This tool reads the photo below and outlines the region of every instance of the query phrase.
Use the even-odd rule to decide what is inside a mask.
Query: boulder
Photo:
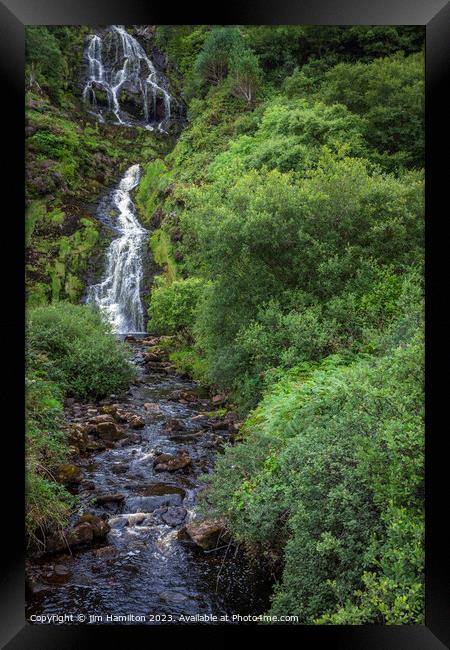
[[[56,475],[57,481],[65,485],[76,484],[82,483],[83,475],[81,470],[78,466],[70,464],[63,464],[58,467]]]
[[[168,525],[172,527],[175,527],[182,524],[185,519],[187,514],[187,510],[183,507],[169,507],[161,516],[161,520]]]
[[[180,537],[187,535],[196,545],[205,550],[215,548],[218,544],[219,538],[224,534],[224,522],[220,519],[211,519],[213,520],[193,521],[187,524],[180,532]]]
[[[186,431],[187,429],[186,425],[181,421],[175,418],[169,418],[166,425],[164,429],[165,432],[180,431]]]
[[[96,425],[95,432],[103,441],[107,441],[112,442],[120,439],[123,435],[122,429],[113,422],[107,421],[109,422],[102,422]]]
[[[125,499],[124,495],[116,493],[115,494],[111,494],[101,495],[96,496],[96,502],[99,506],[100,505],[107,503],[120,503]]]
[[[160,496],[170,494],[179,494],[183,500],[186,494],[184,489],[170,484],[164,483],[156,483],[146,488],[143,492],[144,496]]]
[[[129,497],[126,501],[124,509],[130,513],[139,513],[152,512],[158,508],[165,506],[170,506],[179,505],[182,501],[180,494],[169,494],[161,496],[145,496]]]
[[[137,429],[142,428],[145,426],[145,422],[143,418],[141,416],[137,415],[132,415],[129,420],[129,423],[132,428]]]
[[[72,573],[65,565],[58,564],[48,570],[46,573],[42,575],[43,580],[49,584],[62,584],[66,582],[70,577]]]
[[[150,403],[146,402],[145,404],[144,402],[144,408],[149,411],[154,412],[160,413],[161,412],[161,408],[159,404],[155,403]]]
[[[90,513],[86,513],[80,516],[77,526],[75,528],[86,525],[90,526],[93,533],[93,537],[96,539],[104,538],[109,531],[110,527],[106,521],[95,515]]]
[[[171,472],[179,470],[191,465],[192,461],[189,455],[185,452],[181,452],[176,455],[166,454],[161,454],[156,457],[154,461],[154,469],[158,472],[167,471]]]

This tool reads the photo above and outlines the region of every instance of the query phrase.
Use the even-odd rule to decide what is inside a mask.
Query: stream
[[[71,613],[76,616],[85,616],[88,623],[106,623],[108,615],[126,617],[119,624],[149,624],[180,623],[180,614],[188,617],[228,615],[232,624],[232,615],[257,615],[267,610],[270,586],[263,572],[247,561],[239,548],[219,539],[213,549],[206,552],[179,534],[184,525],[197,517],[196,500],[203,486],[200,476],[212,472],[215,456],[231,436],[225,421],[215,420],[207,415],[214,407],[196,383],[173,373],[167,361],[145,363],[145,345],[137,337],[132,341],[133,359],[139,370],[139,377],[122,398],[113,397],[96,404],[72,403],[66,410],[66,419],[73,424],[85,422],[108,405],[115,404],[125,411],[141,417],[146,425],[138,430],[129,427],[119,441],[109,443],[106,450],[89,454],[79,460],[83,475],[78,491],[81,511],[94,514],[108,522],[110,529],[105,539],[92,546],[28,560],[27,574],[33,585],[27,607],[27,618],[32,622],[40,622],[40,617]],[[190,458],[189,466],[173,471],[155,470],[155,460],[161,452]],[[92,497],[101,495],[120,495],[121,500],[96,504]]]

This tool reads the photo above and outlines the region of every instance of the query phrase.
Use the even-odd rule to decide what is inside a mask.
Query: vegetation
[[[187,122],[178,139],[93,122],[81,108],[72,72],[82,50],[83,28],[30,28],[27,47],[28,95],[28,172],[26,229],[29,301],[29,349],[29,441],[30,529],[59,525],[70,507],[70,497],[51,481],[52,463],[63,457],[66,446],[58,427],[63,394],[92,399],[125,387],[132,377],[124,349],[115,342],[95,311],[59,300],[79,301],[85,285],[86,273],[104,243],[104,234],[88,208],[128,163],[139,161],[144,169],[135,197],[142,221],[151,232],[148,245],[160,273],[153,281],[147,304],[149,333],[174,336],[170,358],[176,369],[227,395],[228,404],[245,420],[236,443],[227,447],[206,481],[203,506],[206,516],[222,516],[232,537],[252,554],[265,559],[277,576],[270,613],[298,615],[301,624],[423,624],[423,358],[424,74],[423,29],[412,26],[157,26],[151,43],[168,56],[167,74],[179,102],[185,105]],[[53,433],[43,438],[43,426]]]

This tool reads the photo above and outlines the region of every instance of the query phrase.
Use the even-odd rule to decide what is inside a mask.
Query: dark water
[[[195,383],[167,372],[163,367],[156,366],[150,371],[143,364],[141,347],[135,344],[135,361],[140,369],[140,383],[131,387],[124,399],[111,401],[122,401],[124,409],[140,414],[146,419],[146,427],[133,434],[134,441],[90,456],[82,461],[85,479],[95,484],[95,489],[83,492],[83,483],[79,493],[83,511],[107,517],[111,528],[106,540],[100,547],[32,560],[27,569],[43,590],[28,596],[27,619],[34,623],[36,615],[72,615],[75,623],[80,623],[77,617],[86,617],[84,621],[101,624],[119,622],[107,620],[108,615],[124,616],[120,624],[185,623],[178,619],[179,615],[256,615],[268,610],[270,585],[261,568],[248,563],[239,548],[220,541],[217,550],[206,552],[177,537],[181,526],[197,516],[196,499],[203,486],[200,476],[212,471],[215,457],[230,439],[225,424],[223,430],[202,430],[201,434],[184,443],[177,440],[200,429],[199,422],[191,419],[200,413],[212,410],[213,406]],[[182,517],[185,509],[185,519],[177,524],[164,522],[163,516],[168,511],[163,507],[151,513],[136,512],[129,498],[145,495],[150,487],[161,483],[168,484],[185,495],[176,512]],[[183,448],[192,458],[192,467],[174,472],[154,472],[153,461],[157,450],[174,454]],[[64,584],[50,585],[42,578],[55,565],[62,565],[71,572]],[[123,503],[95,506],[89,502],[95,494],[120,493],[126,497]],[[164,428],[171,417],[183,422],[188,431],[179,434],[175,442]],[[196,401],[180,402],[180,390],[194,395]],[[148,402],[157,405],[151,413],[143,407]]]

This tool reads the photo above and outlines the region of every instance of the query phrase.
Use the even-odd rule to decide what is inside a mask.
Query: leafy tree
[[[254,104],[257,92],[261,83],[262,75],[257,57],[248,49],[239,49],[233,53],[230,65],[231,87],[234,95],[245,100],[248,106],[252,106]]]
[[[194,73],[201,83],[214,84],[218,84],[224,80],[228,73],[231,59],[234,50],[240,43],[242,38],[238,28],[231,27],[215,28],[209,34],[204,43],[202,50],[198,56],[194,68]]]
[[[26,31],[26,58],[28,73],[28,82],[31,87],[36,83],[41,87],[48,91],[50,96],[54,101],[59,102],[62,96],[63,85],[65,73],[65,61],[56,38],[46,26],[27,26]]]

